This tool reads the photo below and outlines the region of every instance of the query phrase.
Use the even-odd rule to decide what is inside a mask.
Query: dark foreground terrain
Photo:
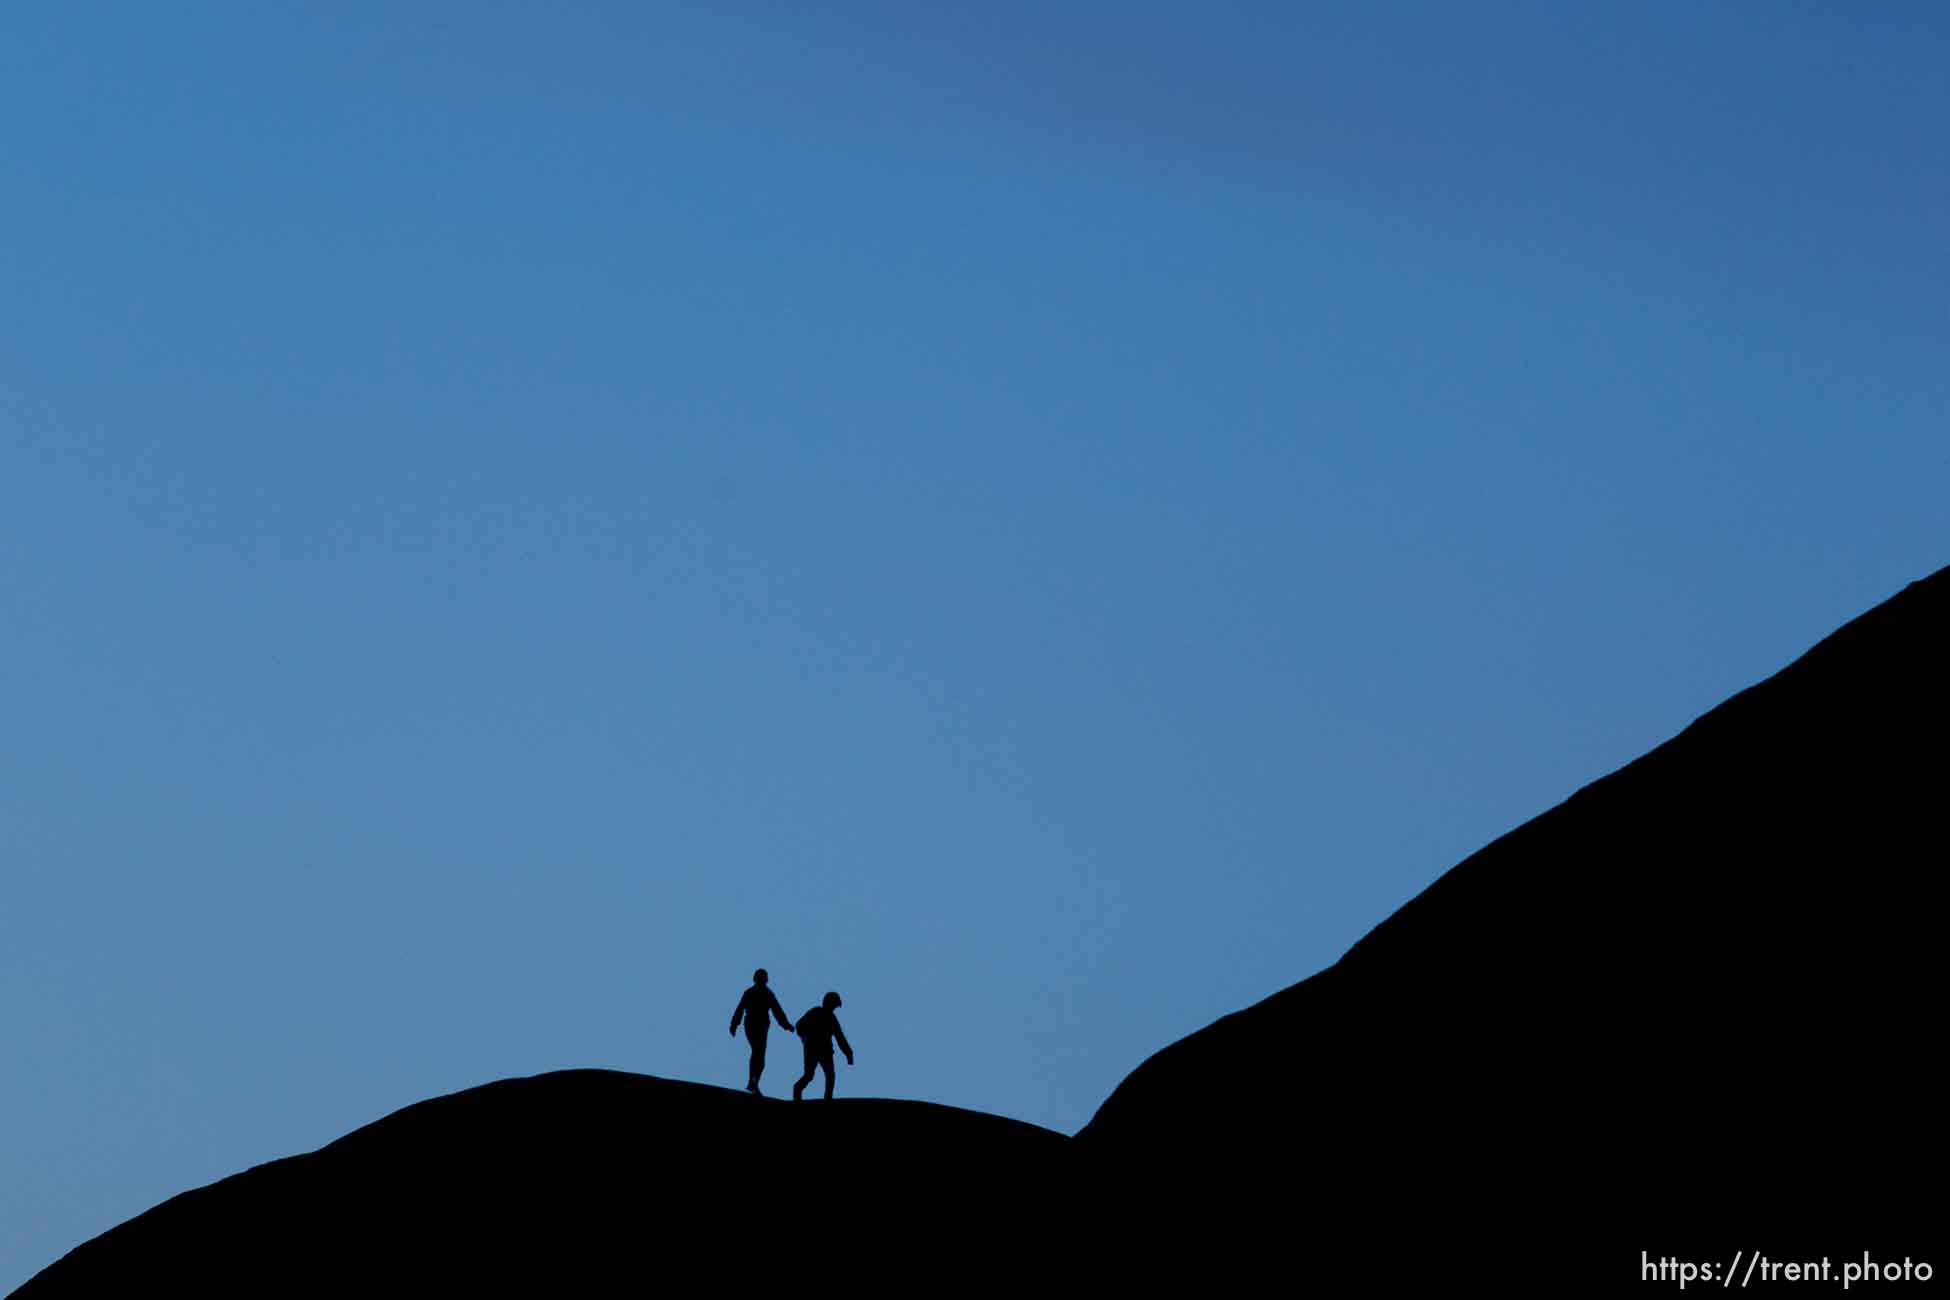
[[[721,1088],[611,1071],[577,1070],[506,1080],[407,1107],[309,1154],[278,1160],[176,1197],[81,1246],[15,1293],[22,1297],[164,1293],[289,1294],[292,1290],[360,1294],[412,1287],[477,1293],[511,1288],[659,1288],[702,1273],[733,1293],[805,1279],[825,1285],[855,1278],[889,1282],[982,1240],[992,1223],[1009,1222],[1050,1195],[1050,1179],[1070,1141],[1061,1134],[991,1115],[917,1102],[849,1099],[796,1105]],[[1015,1190],[1006,1203],[989,1198],[1001,1187]]]
[[[1387,1291],[1410,1279],[1479,1284],[1490,1293],[1677,1292],[1641,1270],[1664,1256],[1723,1267],[1740,1252],[1829,1260],[1943,1259],[1943,931],[1935,900],[1947,860],[1946,664],[1950,662],[1950,569],[1848,624],[1788,668],[1718,707],[1674,739],[1471,856],[1374,930],[1332,967],[1163,1049],[1131,1073],[1075,1139],[993,1116],[913,1102],[847,1100],[798,1106],[705,1086],[595,1070],[509,1080],[411,1106],[330,1145],[184,1194],[84,1244],[16,1293],[28,1297],[174,1292],[252,1294],[435,1287],[466,1291],[665,1288],[930,1290],[971,1285],[1074,1290],[1141,1285]],[[1915,1295],[1935,1288],[1907,1283],[1870,1294]]]
[[[1170,1173],[1179,1186],[1225,1184],[1240,1152],[1277,1152],[1332,1198],[1333,1212],[1455,1232],[1501,1256],[1601,1242],[1658,1252],[1659,1243],[1740,1246],[1942,1244],[1945,941],[1938,899],[1950,852],[1950,570],[1942,570],[1842,628],[1783,671],[1721,704],[1672,740],[1472,855],[1364,937],[1336,965],[1163,1049],[1131,1073],[1076,1138],[1094,1156]]]

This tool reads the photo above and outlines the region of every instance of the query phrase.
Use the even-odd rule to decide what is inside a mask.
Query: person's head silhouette
[[[755,984],[763,985],[768,982],[768,972],[763,968],[759,968],[753,972],[753,980]]]
[[[838,993],[830,991],[824,995],[821,1006],[830,1011],[838,1009],[843,1003]]]

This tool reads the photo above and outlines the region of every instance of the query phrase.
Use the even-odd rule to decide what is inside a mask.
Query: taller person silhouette
[[[730,1032],[735,1037],[742,1017],[751,1051],[747,1091],[755,1095],[761,1093],[758,1084],[765,1065],[767,1041],[771,1020],[775,1016],[782,1027],[789,1032],[795,1028],[786,1017],[776,997],[768,987],[769,975],[763,967],[753,972],[753,984],[742,996],[731,1019]]]
[[[805,1067],[803,1076],[794,1084],[793,1097],[795,1101],[802,1099],[804,1087],[812,1080],[816,1069],[823,1069],[825,1077],[824,1098],[832,1099],[834,1084],[833,1044],[835,1037],[850,1066],[854,1063],[854,1055],[834,1013],[842,1004],[840,995],[830,991],[825,994],[819,1007],[808,1009],[800,1018],[797,1031],[803,1042]]]

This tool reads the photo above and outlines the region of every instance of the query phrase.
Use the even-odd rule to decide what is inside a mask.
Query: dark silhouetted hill
[[[1465,1227],[1500,1218],[1521,1235],[1544,1223],[1646,1227],[1622,1238],[1656,1248],[1672,1225],[1881,1225],[1941,1219],[1944,935],[1936,898],[1946,863],[1946,691],[1950,684],[1950,570],[1943,570],[1843,627],[1783,671],[1716,707],[1675,738],[1472,855],[1374,929],[1332,967],[1159,1051],[1125,1079],[1076,1139],[1093,1157],[1169,1187],[1228,1185],[1244,1152],[1355,1216]]]
[[[1011,1120],[922,1103],[848,1099],[794,1105],[716,1088],[595,1070],[509,1080],[411,1106],[322,1148],[181,1195],[83,1245],[27,1284],[22,1297],[170,1293],[613,1291],[697,1286],[922,1292],[978,1286],[1044,1291],[1197,1285],[1201,1294],[1260,1288],[1389,1291],[1407,1278],[1473,1279],[1492,1294],[1643,1291],[1641,1252],[1728,1260],[1738,1248],[1790,1258],[1941,1246],[1943,941],[1935,888],[1945,867],[1946,667],[1950,656],[1950,569],[1850,623],[1785,670],[1712,710],[1677,737],[1466,859],[1375,929],[1331,968],[1161,1050],[1126,1078],[1075,1140]]]
[[[409,1106],[309,1154],[278,1160],[178,1196],[84,1244],[31,1280],[17,1296],[377,1294],[486,1294],[692,1290],[693,1274],[733,1294],[815,1280],[823,1287],[856,1278],[882,1288],[903,1278],[933,1276],[998,1219],[1038,1205],[1052,1188],[1049,1175],[1070,1141],[1064,1135],[1000,1117],[919,1102],[855,1099],[794,1104],[715,1087],[610,1071],[577,1070],[506,1080]],[[956,1265],[977,1274],[996,1261],[988,1250]]]

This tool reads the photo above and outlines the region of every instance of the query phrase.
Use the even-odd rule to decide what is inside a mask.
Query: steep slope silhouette
[[[1933,890],[1943,869],[1946,663],[1950,663],[1950,570],[1941,571],[1841,629],[1782,672],[1715,708],[1677,737],[1469,857],[1361,940],[1333,967],[1161,1050],[1125,1079],[1076,1139],[996,1117],[922,1103],[848,1099],[797,1106],[722,1089],[605,1071],[573,1071],[505,1081],[411,1106],[324,1147],[185,1193],[80,1246],[15,1294],[36,1297],[189,1290],[206,1294],[538,1289],[686,1284],[701,1270],[724,1284],[913,1291],[954,1284],[1075,1289],[1191,1281],[1209,1291],[1301,1278],[1372,1292],[1420,1275],[1476,1277],[1496,1292],[1642,1290],[1639,1253],[1777,1245],[1793,1252],[1902,1251],[1941,1241],[1941,931]]]
[[[1472,855],[1379,925],[1331,968],[1164,1048],[1129,1075],[1078,1136],[1078,1146],[1109,1166],[1138,1166],[1154,1186],[1222,1186],[1242,1153],[1281,1173],[1289,1196],[1461,1228],[1497,1215],[1647,1224],[1893,1224],[1939,1214],[1940,1129],[1943,942],[1934,889],[1945,867],[1946,678],[1950,676],[1950,570],[1940,571],[1842,628],[1780,673],[1721,704],[1670,741]]]

